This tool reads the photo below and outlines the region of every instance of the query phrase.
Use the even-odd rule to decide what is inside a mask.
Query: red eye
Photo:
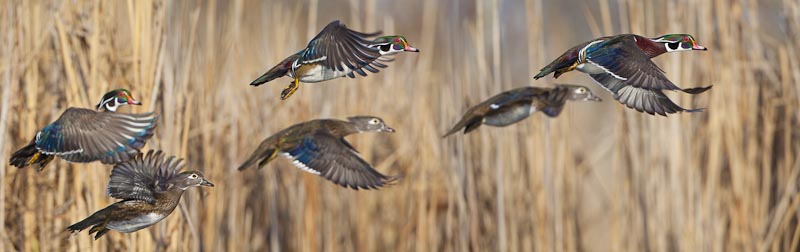
[[[397,44],[398,43],[402,41],[398,38],[394,38],[396,39],[394,40]]]
[[[683,37],[683,42],[689,42],[689,38],[687,37]]]

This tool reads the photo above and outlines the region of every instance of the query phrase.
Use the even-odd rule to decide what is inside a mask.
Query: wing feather
[[[380,32],[367,34],[351,30],[337,20],[329,24],[318,34],[309,43],[305,52],[301,57],[301,61],[308,61],[314,59],[324,59],[319,61],[322,65],[330,69],[340,72],[345,75],[371,64],[381,56],[378,48],[370,47],[370,42],[367,38],[380,34]],[[367,73],[361,71],[357,73],[362,75]]]
[[[595,81],[613,94],[615,99],[626,106],[634,109],[640,112],[644,112],[650,114],[658,114],[664,116],[675,113],[682,112],[698,112],[704,109],[685,109],[676,104],[672,101],[660,90],[652,90],[623,84],[622,81],[608,74],[592,74],[591,76]]]
[[[158,119],[153,113],[137,114],[122,114],[110,112],[97,112],[92,110],[77,108],[70,108],[62,114],[60,118],[44,128],[38,133],[40,137],[36,142],[37,149],[46,154],[59,156],[70,162],[87,162],[100,161],[107,164],[112,164],[126,161],[133,157],[152,135]]]
[[[338,185],[355,189],[376,189],[394,181],[397,177],[383,175],[377,171],[369,164],[358,156],[344,141],[324,132],[317,132],[299,140],[297,144],[287,150],[281,151],[284,157],[292,159],[294,165],[302,169],[321,176],[329,180]]]
[[[132,159],[126,162],[115,165],[112,170],[107,189],[108,194],[112,197],[125,200],[132,199],[147,201],[149,203],[154,204],[156,200],[156,195],[162,193],[168,189],[168,181],[176,176],[176,175],[184,166],[182,159],[178,159],[173,156],[166,157],[162,151],[156,151],[150,150],[146,155],[138,154]]]

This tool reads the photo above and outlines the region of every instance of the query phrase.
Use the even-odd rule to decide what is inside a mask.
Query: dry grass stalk
[[[224,251],[643,251],[795,251],[800,245],[797,180],[800,173],[799,73],[800,3],[793,1],[626,1],[418,1],[232,1],[227,4],[159,1],[0,1],[0,160],[7,160],[11,152],[31,139],[35,131],[58,116],[67,106],[90,107],[108,88],[127,87],[146,105],[123,110],[127,112],[155,111],[162,117],[156,135],[147,146],[185,157],[191,168],[202,170],[218,187],[186,194],[180,211],[152,228],[128,235],[113,233],[95,242],[83,233],[69,238],[63,228],[114,201],[105,195],[109,167],[55,162],[43,172],[0,166],[0,250],[99,251],[109,250]],[[601,104],[572,103],[558,119],[538,115],[508,128],[485,127],[466,136],[439,137],[466,108],[502,90],[527,85],[548,86],[554,79],[530,80],[532,73],[572,45],[602,35],[627,32],[653,36],[668,33],[692,33],[709,52],[672,54],[655,59],[673,81],[685,87],[715,84],[715,88],[703,96],[672,96],[686,107],[708,107],[708,112],[663,118],[643,115],[624,108],[605,95]],[[349,191],[294,168],[281,159],[260,170],[237,171],[235,167],[263,138],[294,123],[320,117],[342,117],[369,113],[383,117],[398,133],[387,135],[361,135],[348,139],[382,172],[405,175],[401,183],[378,191]],[[405,35],[423,53],[398,56],[389,68],[368,77],[304,85],[290,100],[277,99],[288,78],[256,88],[246,86],[257,75],[302,46],[331,19],[340,19],[355,29]],[[584,75],[567,73],[557,82],[582,83],[601,93]]]

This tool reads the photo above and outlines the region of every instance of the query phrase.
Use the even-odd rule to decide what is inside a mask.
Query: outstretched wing
[[[92,162],[98,160],[106,164],[112,164],[126,161],[132,158],[152,135],[158,118],[153,113],[139,114],[125,114],[109,112],[97,112],[92,110],[77,108],[68,108],[59,119],[47,126],[37,133],[35,141],[37,149],[45,154],[59,156],[67,161],[76,162]]]
[[[557,85],[557,86],[542,93],[537,95],[537,99],[533,102],[533,106],[544,113],[546,115],[550,117],[557,117],[562,111],[566,104],[568,97],[569,93],[572,92],[569,88],[563,85]]]
[[[183,166],[182,159],[177,159],[173,156],[166,158],[163,152],[150,150],[146,155],[139,154],[130,161],[118,164],[113,168],[111,174],[107,189],[109,196],[120,199],[130,199],[143,200],[149,203],[155,203],[155,195],[166,190],[167,181],[175,176]]]
[[[369,164],[358,156],[355,150],[343,139],[334,137],[334,136],[324,132],[318,132],[299,140],[295,146],[287,150],[281,151],[282,155],[293,160],[292,163],[299,168],[308,172],[319,175],[341,186],[356,189],[376,189],[385,185],[397,179],[396,177],[388,176],[382,174],[377,171]]]
[[[596,44],[586,49],[586,60],[590,63],[602,69],[608,74],[620,80],[624,85],[653,90],[683,90],[670,81],[664,74],[664,71],[655,64],[646,53],[637,46],[634,35],[624,35]]]
[[[685,109],[676,104],[672,101],[660,90],[653,90],[627,85],[622,81],[608,74],[591,74],[590,76],[599,84],[614,94],[614,98],[623,104],[640,112],[645,112],[649,114],[658,114],[663,116],[674,113],[686,111],[687,112],[697,112],[704,109]]]
[[[378,67],[386,67],[375,60],[381,57],[378,47],[370,47],[371,41],[367,39],[378,35],[382,32],[368,33],[362,33],[349,29],[337,20],[329,24],[318,34],[310,41],[305,51],[300,58],[299,64],[319,63],[328,68],[333,70],[337,75],[347,75],[354,78],[353,71],[363,76],[367,75],[362,69],[363,68],[373,72],[379,71],[372,64]]]

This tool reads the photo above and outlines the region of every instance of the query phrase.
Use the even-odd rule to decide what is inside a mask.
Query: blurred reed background
[[[797,251],[800,241],[798,184],[800,140],[798,117],[800,70],[800,2],[794,0],[686,1],[682,0],[458,1],[313,0],[297,1],[102,1],[98,0],[32,1],[1,0],[0,13],[0,161],[30,140],[38,129],[57,118],[66,107],[93,107],[104,92],[114,88],[128,88],[145,106],[122,109],[126,112],[156,111],[161,117],[156,135],[146,146],[186,158],[190,169],[201,169],[218,187],[187,192],[177,212],[154,227],[130,234],[112,233],[95,242],[85,232],[70,237],[62,230],[114,201],[104,193],[110,167],[97,164],[69,164],[59,159],[42,172],[0,165],[0,249],[7,251],[476,251]],[[484,127],[468,136],[440,137],[468,107],[500,91],[527,85],[550,86],[555,81],[550,77],[535,82],[531,77],[544,65],[570,47],[597,36],[631,32],[653,37],[669,33],[691,33],[710,51],[668,54],[655,59],[673,81],[684,87],[714,84],[712,91],[692,97],[671,93],[685,107],[708,107],[707,112],[656,117],[625,109],[583,74],[570,73],[557,81],[587,85],[605,98],[603,103],[571,103],[560,117],[551,120],[539,114],[507,128]],[[364,134],[348,138],[380,172],[405,176],[399,184],[377,191],[351,191],[299,170],[282,158],[260,170],[235,170],[262,139],[292,124],[320,117],[342,118],[359,114],[379,115],[399,131],[394,134]],[[399,55],[389,68],[368,77],[301,85],[299,92],[285,102],[277,98],[290,79],[283,78],[255,89],[247,84],[288,55],[300,49],[327,23],[337,18],[356,30],[405,35],[422,53]]]

